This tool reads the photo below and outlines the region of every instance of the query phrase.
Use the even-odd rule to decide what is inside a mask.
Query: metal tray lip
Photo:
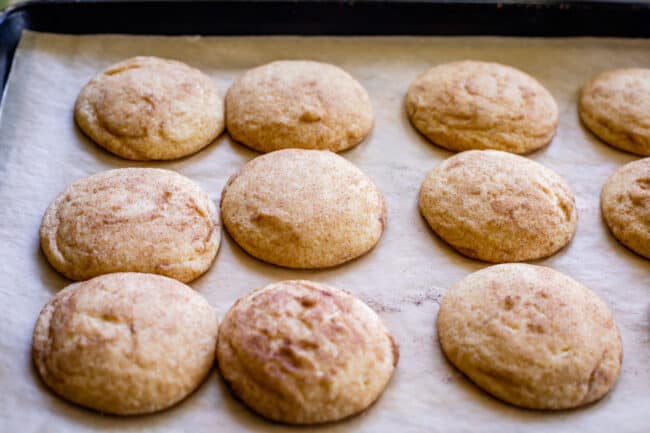
[[[199,6],[207,6],[216,7],[227,4],[245,4],[246,6],[267,5],[287,6],[291,5],[300,6],[306,4],[314,4],[335,7],[362,7],[404,6],[459,7],[471,7],[485,9],[533,9],[587,11],[608,10],[628,11],[639,10],[650,10],[650,2],[637,0],[630,1],[626,0],[182,0],[135,0],[131,1],[117,0],[26,0],[10,5],[0,12],[0,26],[15,15],[21,13],[29,12],[33,9],[41,7],[50,8],[64,7],[91,8],[99,6],[118,7],[125,8],[143,6],[151,7],[160,6],[181,6],[188,8]]]
[[[557,9],[591,10],[604,7],[639,9],[650,9],[650,2],[637,0],[512,0],[186,0],[180,1],[174,0],[28,0],[24,0],[8,6],[0,12],[0,26],[4,19],[18,12],[26,11],[39,6],[51,7],[76,5],[83,7],[92,7],[96,5],[129,7],[129,5],[138,6],[146,5],[152,7],[159,5],[181,5],[191,7],[197,5],[208,5],[215,6],[221,3],[242,4],[252,5],[259,4],[292,4],[297,5],[309,3],[325,5],[342,6],[373,5],[377,6],[388,5],[429,5],[442,7],[447,6],[480,6],[486,8],[495,8],[499,9],[508,8]]]
[[[631,6],[648,7],[648,2],[637,0],[517,0],[186,0],[182,1],[174,0],[48,0],[23,0],[6,7],[0,14],[9,14],[14,11],[44,5],[56,7],[58,5],[78,5],[82,6],[103,5],[137,5],[176,4],[191,5],[202,4],[206,5],[224,3],[243,3],[248,4],[265,3],[269,4],[278,3],[291,4],[314,3],[350,6],[368,4],[380,5],[385,4],[418,4],[441,5],[482,5],[500,8],[513,6],[524,7],[565,8],[588,8],[597,5],[603,5],[627,7]]]

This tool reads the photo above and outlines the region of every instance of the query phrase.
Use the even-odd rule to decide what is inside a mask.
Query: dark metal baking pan
[[[494,1],[396,0],[330,0],[292,1],[288,0],[144,1],[127,2],[116,0],[85,1],[65,0],[29,1],[6,9],[0,16],[0,92],[3,93],[15,50],[23,30],[73,34],[115,33],[130,34],[186,35],[276,35],[281,34],[304,35],[489,35],[546,37],[577,36],[650,37],[650,3],[610,1]]]

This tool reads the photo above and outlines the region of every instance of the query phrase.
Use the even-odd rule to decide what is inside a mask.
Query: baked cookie
[[[201,72],[180,62],[152,57],[134,57],[110,67],[88,82],[78,96],[75,106],[75,120],[81,130],[100,146],[121,157],[133,160],[166,160],[179,158],[197,152],[213,141],[224,130],[224,113],[223,102],[212,80]]]
[[[130,271],[161,274],[186,282],[192,281],[208,270],[217,254],[221,238],[219,220],[215,205],[201,188],[189,179],[172,171],[149,168],[127,168],[106,171],[77,181],[65,189],[50,205],[44,215],[40,229],[41,247],[51,265],[66,277],[75,280],[83,280],[106,273]]]
[[[222,193],[221,210],[224,227],[238,244],[251,255],[266,262],[291,268],[321,268],[339,265],[362,255],[374,247],[382,235],[386,219],[386,207],[381,193],[368,177],[347,160],[329,151],[286,149],[260,156],[247,163],[240,171],[229,180]]]
[[[558,107],[552,95],[537,80],[517,69],[499,64],[475,61],[459,61],[436,66],[423,73],[410,85],[406,97],[406,110],[413,126],[435,144],[453,151],[460,151],[472,149],[495,149],[521,154],[530,153],[550,143],[558,123]]]
[[[597,136],[611,146],[640,155],[650,156],[650,69],[631,68],[633,69],[621,69],[604,72],[596,76],[583,87],[581,94],[579,108],[580,117],[586,126]]]
[[[532,260],[550,256],[566,245],[572,238],[576,230],[577,214],[573,193],[561,177],[549,169],[529,159],[501,151],[486,150],[462,152],[446,160],[427,175],[420,189],[419,203],[422,214],[436,234],[461,253],[469,257],[495,263]]]
[[[437,320],[438,335],[441,346],[449,361],[486,392],[513,405],[535,409],[566,409],[588,404],[602,398],[614,385],[620,372],[622,360],[622,341],[617,327],[607,306],[594,292],[572,279],[550,268],[525,264],[505,264],[486,268],[470,275],[451,288],[442,301]]]
[[[231,86],[226,95],[226,118],[227,128],[232,138],[257,151],[266,152],[288,148],[296,148],[341,151],[360,143],[371,131],[373,124],[373,109],[367,93],[360,83],[345,71],[333,65],[311,61],[276,61],[247,71]]]
[[[380,396],[390,379],[397,364],[399,353],[392,337],[375,312],[362,302],[346,292],[321,284],[308,281],[282,281],[257,290],[238,300],[226,315],[220,327],[217,346],[217,361],[222,374],[234,393],[247,405],[262,416],[276,421],[295,424],[311,424],[335,421],[363,411]]]
[[[650,157],[627,164],[619,169],[608,179],[603,187],[601,195],[601,205],[603,217],[614,236],[623,244],[641,256],[650,259]]]
[[[41,311],[35,326],[32,345],[34,362],[42,379],[55,393],[72,402],[106,413],[124,415],[151,413],[174,405],[196,389],[208,374],[214,362],[218,325],[215,311],[203,298],[189,287],[173,279],[151,274],[127,273],[115,273],[72,284],[54,296]]]

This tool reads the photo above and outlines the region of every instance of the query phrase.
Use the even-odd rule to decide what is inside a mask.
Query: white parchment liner
[[[0,430],[4,432],[77,432],[91,430],[129,432],[193,432],[286,431],[296,429],[263,421],[232,397],[214,370],[199,390],[175,408],[159,414],[126,418],[103,416],[68,403],[50,393],[40,382],[30,361],[31,332],[38,312],[53,294],[69,283],[50,267],[39,250],[38,229],[43,212],[54,197],[74,180],[106,169],[136,166],[159,167],[178,171],[200,183],[217,203],[227,178],[257,154],[223,136],[196,155],[175,162],[159,163],[128,162],[105,152],[88,140],[74,125],[72,111],[76,96],[87,80],[110,64],[135,55],[154,55],[182,60],[210,74],[222,93],[245,69],[277,59],[313,59],[338,64],[360,80],[369,92],[377,116],[374,131],[365,142],[342,155],[360,167],[380,186],[390,211],[386,232],[376,249],[363,258],[331,270],[306,272],[282,269],[250,258],[227,235],[212,270],[192,284],[223,315],[238,296],[275,280],[303,278],[326,282],[351,291],[374,307],[397,338],[402,356],[395,375],[379,402],[363,414],[346,421],[319,427],[323,432],[501,432],[642,432],[650,429],[650,262],[628,251],[614,240],[601,220],[598,195],[607,176],[636,157],[603,145],[579,124],[576,106],[579,88],[593,75],[610,67],[650,67],[650,40],[596,39],[592,38],[540,39],[477,37],[452,38],[204,37],[69,36],[25,32],[19,44],[0,116]],[[433,235],[417,211],[417,191],[427,171],[453,154],[429,144],[410,126],[403,109],[404,92],[415,76],[434,64],[461,59],[476,59],[501,62],[525,70],[547,86],[560,105],[560,125],[551,146],[529,156],[564,176],[576,194],[579,216],[577,235],[569,246],[551,258],[538,262],[566,273],[593,289],[608,303],[620,327],[624,343],[624,365],[618,385],[603,401],[583,409],[553,413],[521,410],[496,401],[473,386],[444,360],[435,337],[435,319],[440,298],[453,283],[487,264],[461,257]]]

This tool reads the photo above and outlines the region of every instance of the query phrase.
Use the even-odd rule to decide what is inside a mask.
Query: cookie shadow
[[[240,426],[248,431],[265,432],[278,432],[292,426],[268,420],[248,408],[242,401],[238,399],[220,374],[217,380],[220,393],[223,397],[222,405],[222,409]],[[218,370],[218,366],[215,368]]]
[[[286,279],[309,279],[312,275],[311,271],[294,270],[267,263],[254,257],[248,253],[233,239],[224,227],[222,240],[224,249],[228,249],[239,268],[251,273],[257,274],[261,276],[268,277],[274,281],[280,281]]]
[[[366,417],[370,416],[376,404],[381,398],[381,396],[361,412],[349,416],[340,420],[327,422],[318,424],[291,424],[267,419],[250,408],[232,392],[230,387],[220,374],[218,380],[220,391],[223,396],[223,408],[226,413],[236,421],[236,423],[248,431],[265,432],[282,432],[287,430],[300,431],[331,431],[333,427],[337,431],[357,431]]]
[[[244,250],[231,236],[224,227],[222,242],[226,243],[225,247],[229,250],[233,259],[237,262],[238,266],[248,272],[258,274],[259,276],[270,277],[270,281],[294,280],[299,279],[318,281],[330,280],[337,275],[341,274],[343,268],[348,267],[351,273],[360,266],[367,264],[372,265],[372,256],[378,248],[381,240],[371,249],[362,255],[353,259],[335,266],[317,269],[310,269],[288,268],[266,262],[251,255]]]
[[[373,127],[366,137],[358,143],[348,148],[335,152],[340,156],[352,161],[356,164],[360,161],[365,152],[369,151],[372,147],[371,145],[376,134],[375,131],[377,125],[373,125]]]
[[[72,115],[70,119],[76,140],[76,142],[81,149],[81,151],[77,153],[83,160],[79,162],[85,165],[93,165],[98,163],[104,166],[113,168],[132,167],[142,166],[142,162],[128,160],[119,157],[109,152],[97,144],[81,131],[74,120]],[[91,159],[93,161],[84,162],[83,159]]]
[[[42,394],[47,396],[46,404],[49,411],[62,418],[66,419],[72,424],[81,425],[92,431],[116,431],[116,427],[130,431],[152,431],[167,424],[173,426],[172,420],[179,418],[186,406],[196,405],[209,391],[210,383],[216,381],[216,364],[197,388],[184,398],[172,406],[159,412],[139,415],[119,415],[105,414],[66,400],[55,393],[43,382],[31,357],[31,348],[30,351],[30,379],[34,381],[38,389]]]
[[[474,403],[486,409],[496,417],[504,418],[516,422],[544,423],[549,421],[549,417],[564,419],[583,415],[587,411],[609,398],[611,391],[600,400],[572,409],[550,410],[523,408],[512,404],[492,395],[478,386],[467,376],[453,365],[444,353],[439,343],[436,329],[432,343],[435,348],[434,353],[435,361],[433,369],[440,365],[444,366],[442,382],[453,383],[462,393],[461,400]]]
[[[47,288],[53,294],[57,293],[65,287],[73,282],[73,281],[66,278],[55,270],[50,264],[42,250],[40,244],[40,240],[37,235],[35,240],[33,243],[32,250],[36,260],[38,272],[38,277],[43,287]]]
[[[261,152],[254,149],[241,142],[236,141],[227,131],[224,135],[231,151],[238,156],[244,160],[249,161],[257,157],[265,154],[265,152]]]
[[[644,157],[613,146],[601,139],[592,132],[583,121],[579,113],[579,106],[576,107],[577,122],[578,128],[581,133],[582,140],[587,143],[600,159],[601,158],[612,161],[616,161],[622,165],[637,159],[643,158]],[[580,90],[577,90],[577,96],[579,99]]]
[[[442,161],[453,156],[459,152],[450,150],[436,144],[423,134],[413,123],[408,115],[406,107],[406,92],[402,97],[400,115],[399,119],[402,132],[406,132],[409,138],[409,141],[433,156],[435,160]]]
[[[606,240],[613,252],[613,256],[618,257],[624,256],[625,260],[635,262],[635,266],[641,269],[647,266],[650,259],[645,258],[631,249],[616,238],[609,227],[604,220],[601,211],[600,216],[600,220],[604,228]]]
[[[461,267],[469,272],[473,272],[488,266],[495,265],[495,263],[491,263],[467,257],[457,251],[448,243],[443,239],[433,230],[419,210],[418,206],[416,203],[417,210],[416,210],[419,215],[419,220],[422,227],[421,231],[428,233],[430,238],[435,246],[437,251],[442,254],[448,263],[448,264]]]
[[[223,146],[225,141],[228,141],[227,133],[225,131],[216,137],[209,143],[203,147],[192,153],[176,159],[157,161],[139,161],[140,164],[146,164],[149,166],[166,169],[182,171],[186,167],[200,164],[202,162],[211,159],[217,159],[214,154],[219,148]]]
[[[71,119],[74,134],[77,142],[82,151],[78,154],[83,158],[89,158],[93,161],[88,161],[88,165],[100,164],[108,169],[113,168],[145,167],[175,170],[182,170],[184,167],[192,165],[214,157],[213,153],[222,145],[224,141],[231,141],[227,133],[223,132],[208,144],[192,153],[179,158],[168,160],[146,160],[142,161],[123,158],[110,152],[95,142],[84,133],[78,126],[74,120],[74,115]]]

